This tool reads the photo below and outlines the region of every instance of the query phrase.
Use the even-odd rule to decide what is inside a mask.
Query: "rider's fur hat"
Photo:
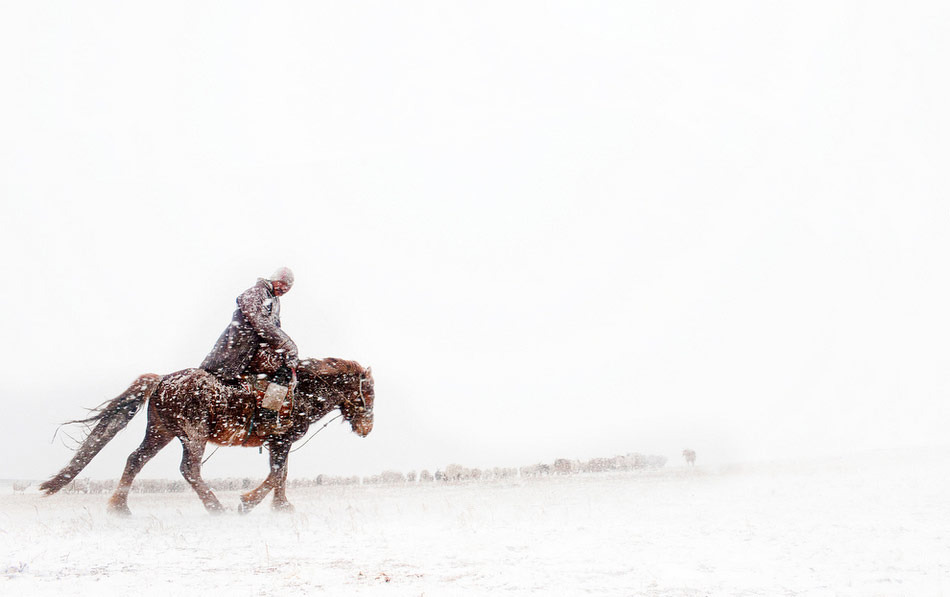
[[[294,274],[288,267],[280,267],[267,279],[270,281],[280,281],[287,286],[288,290],[293,286],[294,280]]]

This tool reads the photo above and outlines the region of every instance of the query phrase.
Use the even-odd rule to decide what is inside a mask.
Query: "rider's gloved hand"
[[[293,354],[294,355],[287,355],[285,359],[286,366],[291,369],[295,369],[299,366],[299,361],[297,355]]]
[[[286,366],[292,369],[296,368],[298,361],[298,351],[295,343],[294,343],[288,339],[277,351],[277,353],[282,354]]]

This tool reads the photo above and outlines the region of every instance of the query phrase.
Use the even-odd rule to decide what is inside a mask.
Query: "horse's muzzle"
[[[373,419],[372,415],[356,418],[351,421],[351,426],[353,431],[362,437],[366,437],[373,429]]]

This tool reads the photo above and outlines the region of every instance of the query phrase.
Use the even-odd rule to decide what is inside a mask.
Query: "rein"
[[[354,405],[349,401],[344,392],[342,405],[353,410],[357,410],[361,413],[365,413],[367,410],[365,399],[362,388],[364,378],[360,375],[359,386],[359,395],[360,405]],[[288,453],[294,453],[302,448],[319,433],[327,427],[331,423],[341,417],[345,417],[342,408],[339,413],[328,421],[307,438],[303,443]],[[329,385],[325,380],[320,380]]]
[[[215,449],[200,463],[203,465],[216,453],[221,446],[219,445],[215,447]]]
[[[305,441],[299,446],[291,450],[290,450],[289,454],[295,452],[302,448],[321,431],[327,427],[331,423],[337,419],[343,416],[343,413],[341,412],[334,417],[328,421],[316,431]]]

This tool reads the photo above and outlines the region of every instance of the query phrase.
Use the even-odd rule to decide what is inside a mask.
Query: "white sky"
[[[707,463],[910,445],[946,445],[950,386],[950,209],[948,176],[950,10],[945,3],[823,2],[477,2],[467,3],[52,3],[5,2],[0,9],[0,241],[4,434],[0,477],[46,477],[65,463],[71,452],[49,440],[57,424],[120,392],[139,374],[197,366],[228,321],[238,293],[282,264],[294,268],[298,284],[283,300],[283,323],[306,357],[339,356],[373,366],[377,384],[377,427],[364,441],[335,424],[291,458],[292,476],[435,468],[454,461],[471,466],[513,465],[641,451],[666,455],[675,463],[686,446]],[[116,477],[142,434],[145,412],[85,471],[94,477]],[[265,459],[253,450],[220,450],[207,466],[207,476],[262,476]],[[174,477],[180,452],[176,443],[144,470],[144,477]]]

